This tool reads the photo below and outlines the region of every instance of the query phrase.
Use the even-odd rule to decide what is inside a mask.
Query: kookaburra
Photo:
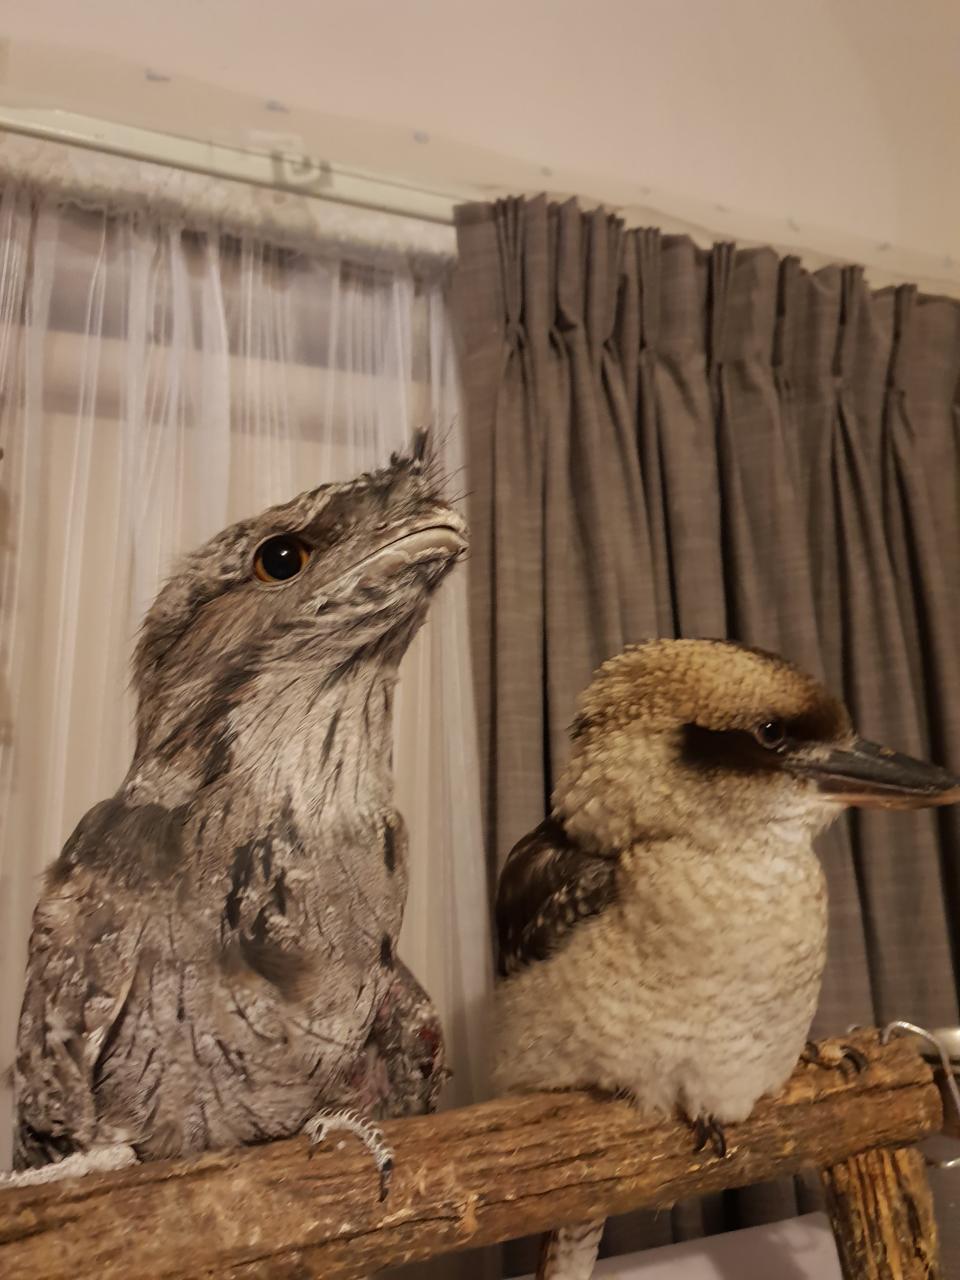
[[[723,1151],[722,1125],[745,1120],[759,1097],[782,1086],[803,1052],[818,998],[826,954],[827,909],[824,877],[811,841],[847,805],[910,809],[960,800],[960,780],[937,768],[857,738],[846,709],[817,682],[774,655],[721,641],[664,639],[631,647],[602,666],[581,701],[568,765],[556,785],[550,818],[512,849],[498,888],[499,979],[495,999],[494,1078],[500,1092],[592,1087],[629,1096],[644,1112],[666,1114],[677,1108]],[[546,1241],[539,1274],[546,1280],[584,1280],[591,1275],[603,1224],[598,1221],[554,1233]]]
[[[429,999],[395,954],[407,887],[405,830],[392,795],[392,702],[399,661],[424,618],[430,596],[466,546],[464,522],[443,500],[421,437],[411,455],[350,483],[326,485],[227,529],[187,558],[161,591],[146,618],[136,654],[137,732],[134,759],[116,794],[89,810],[48,872],[34,920],[17,1046],[15,1165],[22,1171],[63,1161],[60,1173],[232,1147],[340,1126],[364,1136],[386,1177],[390,1158],[369,1119],[431,1109],[445,1075],[440,1027]]]

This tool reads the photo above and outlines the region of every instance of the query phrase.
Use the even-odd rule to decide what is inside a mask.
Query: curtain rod
[[[301,158],[273,156],[197,142],[63,112],[14,109],[0,105],[0,183],[24,184],[43,191],[48,198],[91,210],[139,213],[171,224],[253,238],[275,246],[390,269],[408,269],[424,284],[447,273],[456,255],[456,235],[452,224],[455,197]]]
[[[265,209],[263,201],[231,201],[250,206],[242,216],[233,208],[220,210],[223,221],[237,220],[254,234],[262,224],[264,233],[279,242],[310,245],[327,239],[347,248],[354,239],[386,254],[400,254],[427,262],[448,263],[455,257],[454,211],[459,204],[508,193],[462,188],[437,189],[295,153],[258,151],[195,140],[61,110],[0,105],[0,131],[118,158],[117,163],[141,163],[194,179],[193,187],[175,198],[202,206],[219,202],[196,186],[197,179],[207,177],[290,196],[302,202],[298,210]],[[686,234],[704,249],[718,241],[733,241],[742,247],[770,246],[780,255],[796,254],[810,270],[832,263],[860,263],[874,288],[912,283],[928,293],[960,298],[960,263],[948,256],[872,242],[859,236],[810,227],[802,229],[791,219],[778,219],[725,208],[713,210],[669,197],[647,204],[609,202],[582,192],[576,197],[584,208],[604,207],[621,216],[628,227],[656,226],[666,233]],[[178,184],[172,179],[158,184],[157,208]],[[75,196],[86,178],[73,173],[71,190]],[[370,226],[362,230],[352,211],[362,211]],[[575,193],[549,192],[549,199],[563,201]],[[99,196],[109,189],[109,181],[96,183]],[[5,167],[0,147],[0,173]]]
[[[471,198],[470,193],[443,192],[319,160],[303,154],[288,154],[281,151],[263,152],[185,138],[61,110],[0,106],[0,129],[206,175],[300,195],[451,226],[455,205]]]

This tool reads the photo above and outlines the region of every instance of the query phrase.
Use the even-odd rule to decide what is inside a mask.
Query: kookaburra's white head
[[[572,837],[585,847],[614,850],[651,837],[678,836],[709,843],[717,839],[750,840],[773,828],[784,838],[809,838],[828,824],[847,805],[905,810],[960,801],[960,780],[944,770],[858,738],[846,708],[817,681],[775,655],[723,640],[658,640],[632,646],[602,666],[584,694],[572,732],[572,755],[553,796],[554,811]]]

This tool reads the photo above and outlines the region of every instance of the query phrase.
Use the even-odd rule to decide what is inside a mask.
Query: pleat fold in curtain
[[[86,212],[12,183],[0,194],[0,639],[0,1081],[11,1063],[31,916],[43,873],[85,810],[114,791],[129,764],[133,739],[129,660],[142,614],[177,557],[228,524],[320,483],[352,477],[408,447],[414,430],[432,424],[454,492],[463,490],[463,438],[455,357],[443,278],[356,257],[289,252],[252,237],[232,238],[149,217],[148,211]],[[461,568],[443,586],[403,665],[394,718],[398,803],[410,830],[410,892],[399,952],[433,995],[445,1023],[454,1076],[446,1101],[464,1103],[482,1091],[481,1015],[491,971],[485,893],[465,575]],[[10,1156],[9,1090],[0,1093],[0,1168]]]
[[[699,248],[688,238],[626,228],[615,216],[537,200],[463,206],[458,213],[459,265],[455,299],[469,435],[474,541],[471,586],[487,852],[491,878],[517,839],[541,820],[565,753],[575,700],[596,666],[623,646],[650,636],[726,636],[782,652],[842,693],[864,735],[960,769],[960,471],[957,453],[960,304],[904,288],[871,292],[857,267],[811,271],[769,249]],[[956,949],[960,938],[960,824],[954,809],[935,814],[859,814],[827,835],[821,850],[830,888],[829,960],[815,1033],[841,1033],[850,1024],[904,1018],[932,1027],[957,1023]],[[778,1184],[611,1225],[606,1246],[620,1249],[795,1212],[793,1188]],[[937,1181],[946,1254],[960,1269],[960,1250],[946,1175]]]

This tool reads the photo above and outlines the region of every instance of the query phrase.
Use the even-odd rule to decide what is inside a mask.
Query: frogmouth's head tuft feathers
[[[248,520],[239,521],[184,558],[147,613],[135,655],[133,682],[139,698],[138,727],[141,747],[171,698],[202,700],[204,687],[248,684],[266,671],[291,679],[299,673],[333,681],[362,662],[396,664],[423,618],[430,595],[466,547],[466,529],[461,517],[443,500],[441,476],[425,433],[419,433],[408,456],[395,455],[387,467],[346,483],[325,484]]]

